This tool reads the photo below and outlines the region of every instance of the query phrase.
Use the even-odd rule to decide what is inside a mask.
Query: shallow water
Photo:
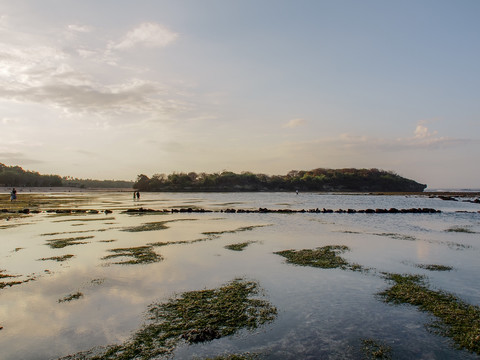
[[[245,331],[236,335],[197,345],[182,345],[174,353],[175,358],[210,357],[225,353],[260,352],[268,359],[340,359],[361,358],[361,340],[371,338],[391,346],[394,359],[473,359],[478,357],[465,351],[455,350],[450,340],[428,332],[424,325],[433,319],[410,305],[395,306],[383,303],[376,294],[390,286],[379,273],[385,272],[423,274],[428,277],[430,287],[450,292],[471,304],[480,305],[480,212],[480,205],[409,196],[393,196],[269,193],[142,193],[141,200],[132,200],[132,193],[75,193],[76,204],[62,204],[64,208],[111,209],[113,214],[65,215],[61,216],[43,213],[1,223],[15,226],[0,229],[0,269],[11,275],[22,275],[5,281],[35,279],[25,283],[0,290],[0,346],[2,359],[52,359],[94,347],[122,342],[141,326],[148,305],[185,291],[217,287],[239,277],[258,281],[270,302],[278,308],[279,314],[275,321],[252,333]],[[187,213],[144,215],[127,215],[122,210],[134,207],[169,209],[176,207],[196,207],[215,210],[228,208],[247,209],[299,209],[435,208],[443,211],[436,214],[333,214]],[[311,249],[326,245],[346,245],[351,249],[342,257],[373,270],[365,273],[333,269],[310,268],[291,265],[274,252],[289,249]],[[135,247],[157,242],[188,242],[201,239],[205,241],[155,247],[154,251],[164,257],[163,261],[149,264],[119,265],[112,263],[122,259],[103,259],[111,249]],[[167,228],[155,231],[127,232],[126,228],[165,220]],[[87,243],[53,249],[49,245],[49,240],[86,237],[78,241]],[[417,268],[417,264],[438,264],[452,266],[453,271],[439,272]],[[241,252],[228,250],[224,246],[247,241],[253,242]],[[64,262],[40,259],[67,254],[75,256]],[[77,300],[58,302],[76,291],[84,295]],[[68,198],[72,193],[53,193],[48,196]],[[448,232],[455,227],[460,227],[470,232]],[[245,231],[236,231],[244,227],[252,227]]]

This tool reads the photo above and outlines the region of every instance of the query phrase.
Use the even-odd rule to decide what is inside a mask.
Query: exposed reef
[[[201,208],[177,208],[157,210],[139,207],[139,208],[126,210],[125,213],[130,214],[153,214],[176,213],[210,213],[214,212],[225,213],[344,213],[353,214],[357,213],[378,214],[418,213],[440,213],[441,210],[430,208],[417,208],[399,209],[395,208],[383,209],[378,208],[376,209],[362,209],[358,210],[354,209],[335,209],[337,210],[323,208],[307,209],[302,209],[298,210],[285,208],[286,209],[270,209],[261,207],[257,209],[243,209],[227,208],[219,210],[209,210]]]

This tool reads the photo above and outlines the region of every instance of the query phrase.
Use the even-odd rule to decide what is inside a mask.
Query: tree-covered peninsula
[[[96,188],[100,189],[113,188],[132,188],[133,181],[107,180],[79,179],[68,176],[62,177],[58,175],[43,175],[34,171],[25,170],[19,166],[10,166],[0,163],[0,186],[17,187],[60,187],[64,186],[68,187],[85,188]]]
[[[51,187],[62,186],[62,178],[57,175],[42,175],[37,172],[24,170],[21,166],[8,166],[4,164],[0,163],[0,186],[18,186],[41,187]]]
[[[189,172],[190,173],[155,174],[150,178],[144,174],[138,175],[133,187],[141,191],[270,191],[315,191],[370,192],[422,192],[427,186],[410,179],[402,177],[392,172],[375,169],[355,169],[351,168],[341,169],[326,169],[320,168],[308,171],[291,171],[285,175],[275,175],[255,174],[251,172],[243,172],[239,174],[228,171],[213,174]]]

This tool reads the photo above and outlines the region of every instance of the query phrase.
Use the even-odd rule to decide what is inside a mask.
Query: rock
[[[437,196],[441,199],[447,201],[458,201],[458,200],[451,196],[447,196],[439,195],[441,196]]]

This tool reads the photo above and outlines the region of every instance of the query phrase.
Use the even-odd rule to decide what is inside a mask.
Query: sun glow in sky
[[[18,0],[0,2],[0,162],[47,174],[85,178],[134,180],[138,174],[185,172],[249,171],[270,174],[285,174],[291,170],[352,167],[388,169],[434,188],[480,188],[480,68],[480,2],[476,0],[449,1],[317,0],[231,0],[152,0],[126,1]]]

